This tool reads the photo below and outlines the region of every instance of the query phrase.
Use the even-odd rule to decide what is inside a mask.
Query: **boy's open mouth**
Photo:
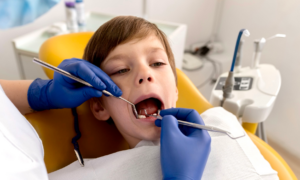
[[[151,98],[146,99],[136,104],[135,105],[138,113],[140,117],[145,118],[146,118],[145,109],[148,115],[149,114],[158,115],[160,110],[163,108],[163,104],[162,103],[159,99],[151,97]]]

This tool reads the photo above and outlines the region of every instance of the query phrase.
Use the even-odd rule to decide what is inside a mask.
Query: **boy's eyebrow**
[[[129,57],[126,55],[120,54],[116,54],[118,55],[115,55],[111,57],[104,61],[106,61],[107,62],[113,59],[116,59],[114,60],[119,59],[125,59]]]
[[[115,54],[117,55],[113,55],[113,56],[109,58],[104,60],[101,64],[100,66],[103,70],[104,69],[104,65],[105,67],[107,63],[111,62],[111,60],[117,60],[124,59],[128,58],[128,56],[123,54]]]
[[[128,58],[128,56],[123,54],[118,54],[116,55],[115,55],[111,57],[104,61],[106,61],[107,62],[113,59],[124,59]],[[158,51],[164,51],[164,49],[160,48],[152,48],[148,51],[151,53],[154,53]]]
[[[161,48],[157,47],[155,48],[151,48],[150,53],[153,53],[159,51],[164,51],[165,53],[165,50]]]

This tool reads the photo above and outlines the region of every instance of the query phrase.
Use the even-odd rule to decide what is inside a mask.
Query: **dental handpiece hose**
[[[247,29],[243,29],[239,31],[238,37],[236,43],[233,59],[231,66],[231,68],[228,74],[228,76],[226,80],[225,85],[223,87],[223,98],[221,102],[221,106],[223,106],[224,102],[227,98],[231,98],[232,97],[232,93],[235,82],[234,77],[234,68],[236,60],[237,54],[239,47],[240,41],[243,34],[245,34],[245,36],[249,36],[250,34],[250,33]]]
[[[239,45],[237,54],[235,64],[235,72],[239,72],[239,71],[241,67],[241,63],[242,53],[242,49],[244,41],[242,40],[240,40],[240,44]]]
[[[234,73],[233,71],[229,71],[228,76],[226,80],[225,85],[223,87],[223,100],[221,102],[221,106],[223,106],[224,102],[226,99],[227,98],[231,98],[232,96],[233,87],[235,82],[234,77]]]

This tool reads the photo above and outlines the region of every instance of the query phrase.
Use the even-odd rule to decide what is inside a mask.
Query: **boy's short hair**
[[[86,47],[84,52],[83,59],[84,59],[99,67],[111,51],[119,45],[126,43],[134,39],[140,40],[145,38],[150,35],[153,34],[160,40],[165,50],[168,57],[169,62],[175,77],[176,85],[177,83],[177,77],[174,57],[168,41],[165,34],[154,24],[142,18],[131,16],[118,16],[105,23],[97,30],[89,41]]]

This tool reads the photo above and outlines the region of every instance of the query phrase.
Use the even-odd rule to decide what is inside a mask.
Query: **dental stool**
[[[71,140],[76,134],[74,128],[74,118],[70,109],[58,109],[56,110],[48,110],[27,114],[26,117],[33,126],[39,135],[43,143],[45,154],[45,162],[48,173],[55,171],[77,160]],[[82,135],[78,142],[83,158],[95,158],[123,150],[130,148],[115,126],[95,119],[89,108],[88,101],[77,107],[79,122],[79,127]],[[49,39],[41,46],[39,54],[40,59],[57,67],[64,59],[74,58],[82,58],[85,46],[93,34],[92,32],[82,32],[56,36]],[[177,107],[190,108],[194,109],[201,113],[208,109],[213,107],[203,96],[183,72],[177,69],[178,81],[179,98],[177,102]],[[252,133],[248,132],[245,126],[244,127],[248,135],[274,170],[276,170],[280,179],[286,180],[291,179],[297,179],[293,172],[281,156],[271,147]],[[54,72],[48,69],[43,69],[50,80],[53,76]]]

